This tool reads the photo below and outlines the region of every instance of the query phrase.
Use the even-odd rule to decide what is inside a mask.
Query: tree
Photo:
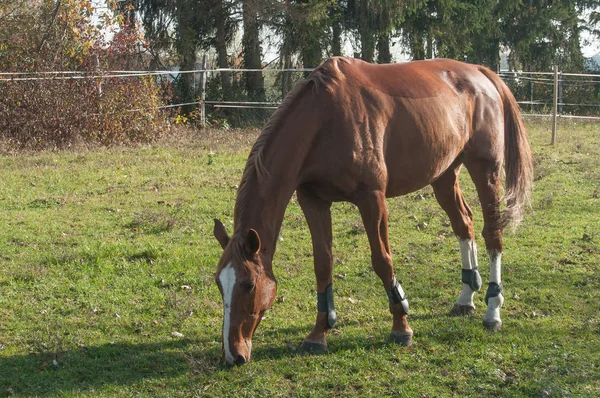
[[[161,67],[160,54],[174,50],[179,59],[180,68],[181,72],[195,70],[197,58],[197,49],[206,44],[210,33],[213,28],[213,14],[209,11],[214,9],[215,0],[135,0],[135,5],[141,14],[147,38],[150,43],[150,51],[155,59],[154,64]],[[178,80],[179,94],[180,100],[185,103],[194,103],[197,96],[196,91],[194,75],[190,73],[181,73]],[[195,109],[196,105],[187,105],[183,107],[183,113],[189,113]]]
[[[496,25],[493,15],[497,0],[476,0],[472,1],[458,0],[422,0],[412,2],[402,26],[405,36],[405,43],[410,49],[413,59],[420,59],[438,57],[444,57],[481,63],[492,64],[497,63],[499,49],[497,44],[498,39],[493,37],[497,34]]]
[[[398,27],[405,15],[406,0],[348,0],[348,4],[346,20],[350,27],[355,33],[360,44],[360,58],[368,62],[372,62],[375,58],[375,50],[378,49],[378,62],[382,63],[391,62],[390,46],[389,45],[391,32]]]
[[[124,20],[109,13],[100,16],[94,24],[91,17],[96,11],[91,2],[82,0],[22,1],[14,3],[0,3],[0,20],[4,26],[0,33],[0,70],[20,73],[53,71],[58,74],[46,74],[42,77],[32,75],[18,76],[15,80],[2,76],[0,95],[0,139],[21,147],[61,147],[84,142],[110,144],[129,141],[148,140],[155,136],[162,119],[158,117],[157,107],[162,105],[160,90],[152,78],[141,77],[100,79],[95,75],[99,69],[118,70],[140,67],[139,47],[140,37],[137,30],[126,24],[118,24]],[[109,28],[117,29],[111,40],[107,40],[102,31]],[[59,73],[62,71],[81,72],[76,75]]]
[[[217,52],[217,59],[218,67],[225,69],[230,68],[228,53],[228,47],[232,40],[234,35],[237,30],[238,22],[233,18],[233,14],[237,9],[237,3],[233,0],[216,0],[216,5],[214,8],[214,46]],[[224,97],[227,99],[231,92],[231,74],[226,70],[221,73],[221,86],[224,93]]]
[[[281,44],[279,48],[280,62],[284,69],[292,68],[292,59],[297,55],[301,64],[307,68],[316,67],[322,62],[329,43],[328,38],[332,11],[336,4],[329,0],[286,0],[282,7],[275,8],[276,13],[270,18],[271,25],[275,31],[281,38]],[[292,88],[292,72],[286,71],[282,73],[282,96],[286,95]]]
[[[259,18],[259,13],[260,9],[258,0],[242,0],[243,28],[243,36],[242,40],[244,61],[243,66],[247,69],[262,69],[262,64],[261,43],[259,34],[261,25]],[[251,101],[264,101],[265,97],[264,82],[263,76],[261,71],[246,72],[246,86],[248,97]]]
[[[583,70],[583,61],[579,41],[581,32],[586,22],[581,17],[581,8],[590,6],[594,2],[586,1],[516,0],[500,1],[501,30],[503,34],[503,41],[511,50],[509,61],[512,68],[517,69],[544,71],[551,69],[553,64],[558,64],[562,69]]]

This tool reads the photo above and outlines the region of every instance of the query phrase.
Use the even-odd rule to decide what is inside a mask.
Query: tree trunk
[[[194,70],[196,61],[196,52],[197,42],[192,20],[193,12],[190,12],[190,6],[189,1],[183,0],[178,0],[178,38],[177,47],[181,56],[180,71],[187,71]],[[188,103],[195,102],[194,73],[184,73],[180,75],[180,82],[181,98],[183,103]],[[186,105],[182,107],[183,114],[192,112],[196,107],[196,105]]]
[[[341,24],[336,15],[334,22],[333,20],[332,33],[332,46],[331,48],[332,56],[342,56],[341,43],[341,39],[342,29]]]
[[[304,68],[314,68],[318,66],[322,61],[322,53],[319,38],[315,37],[315,33],[318,34],[318,32],[311,32],[309,26],[303,26],[304,34],[300,36],[306,38],[306,41],[301,45],[300,54]],[[309,75],[309,72],[305,72],[305,77]]]
[[[500,43],[498,39],[494,39],[491,48],[490,55],[490,68],[496,72],[500,72],[500,61],[501,63],[500,54]]]
[[[361,47],[361,59],[368,62],[373,62],[375,49],[375,40],[374,36],[370,30],[366,26],[360,31]]]
[[[259,24],[257,11],[253,7],[252,2],[246,0],[242,2],[243,10],[243,26],[244,32],[242,40],[244,59],[244,68],[249,69],[262,69],[261,58],[261,53],[259,33],[260,28]],[[249,99],[253,101],[263,101],[265,97],[264,82],[262,72],[246,72],[246,87]]]
[[[381,34],[378,39],[378,57],[377,62],[381,64],[384,63],[392,63],[392,57],[390,49],[390,38],[389,34]]]
[[[430,27],[427,32],[427,57],[428,59],[432,59],[434,58],[433,45],[433,35]]]
[[[283,30],[283,41],[281,49],[281,57],[283,69],[287,69],[282,73],[282,93],[281,100],[283,101],[292,87],[292,77],[291,72],[286,70],[292,67],[292,54],[296,51],[294,37],[294,24],[290,14],[292,7],[290,0],[285,0],[285,5],[287,12],[284,23],[285,23]]]
[[[291,73],[293,72],[288,71],[284,71],[282,77],[282,101],[286,97],[288,93],[292,88],[292,78]],[[290,69],[292,65],[291,60],[291,55],[287,54],[283,56],[283,63],[284,69]]]
[[[413,60],[421,60],[425,59],[425,53],[424,42],[422,34],[418,33],[413,34],[411,38],[410,44],[411,48],[411,52]]]
[[[218,63],[219,68],[229,68],[227,49],[227,32],[226,21],[227,11],[221,2],[219,11],[217,14],[215,22],[216,28],[216,44]],[[226,71],[220,72],[222,92],[225,100],[231,92],[231,85],[230,72]]]

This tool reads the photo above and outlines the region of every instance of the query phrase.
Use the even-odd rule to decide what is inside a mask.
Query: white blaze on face
[[[229,342],[229,333],[231,317],[231,308],[234,288],[236,280],[235,270],[230,262],[227,266],[222,269],[219,278],[223,294],[224,310],[223,333],[224,352],[227,363],[233,364],[234,360],[233,356],[231,353]]]

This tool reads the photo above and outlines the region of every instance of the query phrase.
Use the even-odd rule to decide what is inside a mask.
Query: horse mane
[[[256,183],[260,185],[270,178],[270,174],[264,163],[265,149],[271,137],[277,132],[279,127],[283,121],[288,115],[290,110],[293,106],[312,85],[313,94],[317,94],[323,90],[330,91],[344,78],[342,73],[339,68],[339,62],[347,63],[351,61],[342,57],[335,57],[327,60],[318,67],[305,79],[297,84],[288,94],[268,121],[253,146],[247,161],[238,190],[236,203],[234,213],[235,227],[237,228],[238,216],[242,211],[249,195],[249,185],[254,178],[256,178]]]

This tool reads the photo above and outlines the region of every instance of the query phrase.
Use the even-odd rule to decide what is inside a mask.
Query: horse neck
[[[243,232],[251,228],[257,231],[261,239],[261,253],[263,264],[271,265],[286,207],[292,195],[300,183],[300,175],[303,164],[318,133],[319,117],[311,104],[311,97],[307,101],[303,97],[296,105],[294,111],[286,115],[277,125],[277,133],[270,134],[264,145],[261,161],[268,175],[264,178],[259,179],[255,162],[248,161],[236,203],[235,219],[235,231]],[[308,120],[306,115],[312,115]]]
[[[236,232],[245,232],[251,228],[257,231],[261,240],[261,253],[263,264],[271,266],[286,207],[297,185],[297,179],[291,176],[287,179],[277,178],[278,183],[269,180],[260,184],[254,175],[250,180],[245,182],[248,186],[243,198],[238,197],[238,203],[236,203],[236,213],[235,228]]]

